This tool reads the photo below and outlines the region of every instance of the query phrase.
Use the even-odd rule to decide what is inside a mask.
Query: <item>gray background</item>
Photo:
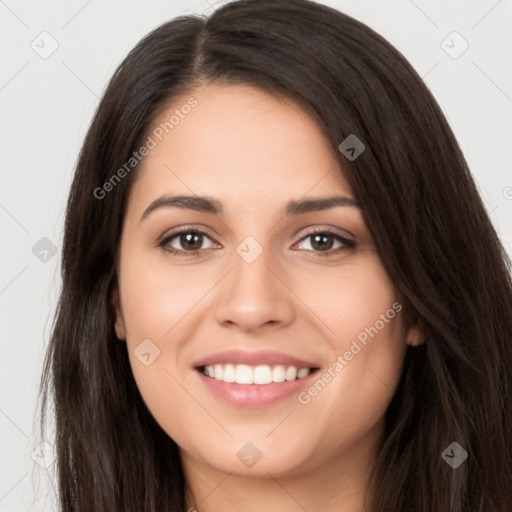
[[[0,311],[2,324],[0,402],[0,511],[56,510],[53,494],[54,465],[51,440],[33,451],[43,441],[37,437],[36,409],[40,371],[60,285],[59,254],[61,244],[65,203],[78,151],[104,87],[120,61],[142,36],[164,21],[184,13],[208,13],[218,5],[202,0],[136,2],[132,1],[54,0],[45,2],[0,0],[0,43],[3,51],[0,72],[1,140],[0,238]],[[420,73],[445,112],[467,158],[492,219],[508,251],[512,255],[512,68],[509,54],[512,47],[512,3],[508,0],[455,1],[397,0],[332,0],[324,2],[368,24],[395,45]]]

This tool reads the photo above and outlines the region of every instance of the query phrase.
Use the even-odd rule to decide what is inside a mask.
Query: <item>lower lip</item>
[[[307,377],[290,381],[285,381],[281,383],[272,383],[263,385],[228,383],[211,378],[196,370],[199,376],[211,393],[229,404],[239,407],[264,407],[273,404],[297,394],[310,384],[311,378],[316,374],[318,370],[313,370]]]

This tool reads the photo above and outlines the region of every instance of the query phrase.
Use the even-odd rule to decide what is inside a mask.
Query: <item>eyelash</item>
[[[308,250],[306,251],[316,253],[322,257],[328,257],[337,254],[355,249],[357,245],[354,241],[350,240],[327,228],[327,229],[316,228],[311,231],[302,237],[299,241],[300,242],[312,236],[319,234],[328,235],[333,237],[345,246],[334,249],[330,249],[327,251],[320,251]],[[208,234],[201,230],[188,227],[183,227],[166,236],[159,241],[157,245],[167,252],[179,256],[197,256],[204,249],[189,251],[184,251],[166,246],[175,238],[184,233],[190,233],[203,235],[211,239]]]

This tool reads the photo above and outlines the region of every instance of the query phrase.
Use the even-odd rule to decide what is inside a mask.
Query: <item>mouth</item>
[[[265,407],[290,397],[310,385],[311,380],[321,367],[317,364],[276,352],[262,352],[228,351],[205,358],[195,363],[193,368],[208,391],[225,403],[239,407]]]

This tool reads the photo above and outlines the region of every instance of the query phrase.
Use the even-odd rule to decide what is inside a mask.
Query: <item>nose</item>
[[[219,296],[215,313],[217,321],[225,327],[237,328],[242,331],[258,331],[270,329],[277,329],[293,322],[295,315],[293,300],[294,295],[287,286],[285,277],[272,259],[270,251],[264,250],[262,254],[250,263],[236,252],[233,256],[233,268],[221,283],[218,291]]]

